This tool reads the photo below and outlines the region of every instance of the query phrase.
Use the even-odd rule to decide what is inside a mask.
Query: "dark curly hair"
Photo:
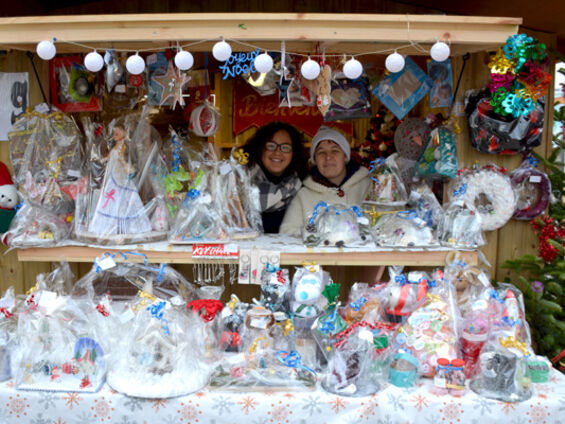
[[[307,163],[305,159],[303,143],[303,138],[299,131],[293,126],[283,122],[273,122],[263,126],[251,137],[243,148],[249,155],[249,166],[257,163],[262,166],[261,159],[262,149],[266,142],[271,140],[275,133],[282,130],[286,131],[290,136],[292,143],[293,153],[291,161],[283,175],[287,175],[295,171],[301,180],[307,175]]]

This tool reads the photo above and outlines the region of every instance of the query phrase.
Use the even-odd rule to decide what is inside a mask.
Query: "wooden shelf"
[[[281,265],[296,265],[301,264],[305,261],[318,263],[322,265],[357,266],[403,265],[410,266],[444,266],[447,254],[452,250],[446,249],[420,250],[388,250],[362,251],[344,248],[339,251],[331,252],[316,251],[312,249],[305,249],[301,252],[289,252],[281,251]],[[127,252],[133,249],[111,249],[80,246],[63,246],[65,247],[17,249],[18,260],[24,262],[57,262],[63,259],[69,262],[93,262],[95,258],[107,252]],[[171,250],[151,250],[140,248],[134,250],[138,253],[146,254],[149,262],[156,263],[184,264],[214,262],[229,263],[236,263],[234,259],[220,259],[214,260],[198,258],[193,258],[190,250],[174,250],[171,246]],[[478,264],[478,251],[460,251],[460,259],[470,264]],[[145,259],[141,256],[129,256],[128,260],[141,262]],[[121,257],[117,255],[115,259],[120,262]]]
[[[233,51],[247,51],[252,48],[236,41],[257,45],[266,50],[280,50],[282,39],[286,42],[287,51],[314,52],[317,44],[328,53],[341,53],[354,54],[388,50],[404,46],[401,53],[413,55],[428,55],[427,48],[414,48],[410,43],[418,43],[428,48],[437,38],[450,42],[452,55],[496,49],[506,41],[507,37],[517,33],[522,18],[429,15],[361,14],[231,13],[217,13],[181,14],[140,14],[45,16],[6,18],[0,19],[0,46],[35,51],[37,42],[56,38],[57,53],[72,53],[87,52],[94,48],[104,49],[113,48],[133,51],[150,48],[169,48],[171,43],[210,40],[186,48],[192,51],[209,51],[217,39],[222,36],[233,41]]]

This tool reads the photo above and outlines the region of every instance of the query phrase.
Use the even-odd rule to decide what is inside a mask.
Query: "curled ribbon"
[[[249,153],[245,152],[243,148],[238,149],[233,152],[233,157],[238,160],[239,164],[243,165],[247,165],[249,161]]]
[[[358,302],[352,302],[350,303],[350,307],[356,311],[359,311],[363,304],[367,302],[367,299],[363,296],[360,298],[359,298]]]
[[[146,292],[142,291],[138,291],[138,295],[141,299],[141,300],[138,305],[134,308],[136,312],[147,304],[147,299],[151,302],[155,302],[156,301],[156,297]]]
[[[527,357],[530,353],[528,349],[527,345],[525,342],[521,342],[517,340],[513,337],[510,336],[505,339],[501,337],[499,337],[499,341],[500,345],[506,348],[509,348],[513,347],[517,349],[521,352]]]
[[[166,305],[166,302],[162,301],[158,303],[150,305],[147,309],[151,314],[152,316],[160,321],[161,321],[163,332],[168,335],[170,334],[168,326],[168,322],[167,320],[163,318],[164,314],[164,309]]]
[[[303,260],[302,265],[304,268],[308,268],[309,272],[313,273],[316,272],[315,266],[317,265],[316,262],[308,262],[304,261]]]
[[[377,159],[370,162],[369,171],[370,178],[377,184],[379,184],[379,179],[373,176],[373,171],[378,167],[382,166],[385,162],[386,160],[381,157]]]
[[[223,309],[223,305],[221,301],[213,299],[200,299],[189,302],[186,307],[198,311],[200,315],[204,322],[208,322],[212,321],[215,317],[217,313]]]
[[[301,363],[301,357],[299,353],[295,350],[288,351],[280,350],[276,352],[277,359],[283,364],[288,367],[305,370],[315,375],[315,371],[306,366]]]
[[[15,314],[13,314],[6,309],[8,308],[2,307],[0,309],[0,313],[4,314],[5,318],[8,319],[14,315]]]
[[[173,144],[174,148],[172,152],[173,158],[172,164],[172,168],[173,172],[177,172],[179,169],[181,161],[180,153],[181,151],[181,146],[176,134],[173,134],[171,140],[172,145]]]
[[[109,315],[109,311],[108,313],[104,306],[105,305],[99,304],[96,307],[96,309],[99,313],[105,317],[108,317]]]
[[[270,263],[268,262],[267,261],[266,268],[266,272],[273,273],[280,271],[282,271],[280,267],[276,267]]]
[[[105,192],[105,196],[106,200],[102,207],[103,208],[105,208],[110,200],[115,201],[114,195],[115,193],[115,189],[112,189],[112,190],[106,193]]]
[[[464,195],[466,192],[467,188],[467,184],[463,184],[459,189],[454,190],[453,195],[456,196]]]
[[[257,348],[260,341],[264,341],[266,340],[266,336],[262,336],[257,338],[256,338],[249,349],[250,354],[251,353],[254,353]],[[265,345],[268,346],[268,343]]]

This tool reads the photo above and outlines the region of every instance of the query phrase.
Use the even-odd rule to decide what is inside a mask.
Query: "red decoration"
[[[96,308],[104,317],[108,317],[109,315],[109,311],[108,313],[104,306],[105,305],[98,304],[96,307]]]
[[[199,311],[200,315],[204,322],[208,322],[212,321],[215,317],[217,313],[223,309],[223,305],[220,301],[212,299],[201,299],[192,301],[187,304],[187,308],[191,308],[194,310]]]
[[[539,218],[532,221],[532,226],[535,231],[539,233],[539,241],[538,252],[541,258],[550,263],[555,259],[559,252],[557,248],[549,242],[550,239],[561,244],[565,248],[565,228],[556,222],[549,216],[545,216],[540,218]]]

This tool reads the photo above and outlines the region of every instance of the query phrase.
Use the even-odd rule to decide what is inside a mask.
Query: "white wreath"
[[[484,231],[491,231],[502,227],[510,220],[514,213],[516,206],[516,198],[510,180],[506,175],[491,169],[486,168],[465,175],[461,180],[461,184],[466,184],[466,190],[462,197],[466,205],[480,215],[482,219],[481,229]],[[475,203],[481,194],[485,195],[490,205],[488,212],[483,208],[477,207]]]

